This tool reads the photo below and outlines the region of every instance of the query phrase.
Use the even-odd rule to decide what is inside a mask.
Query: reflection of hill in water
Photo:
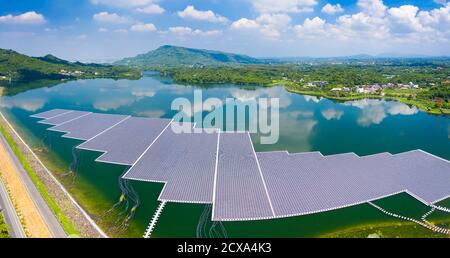
[[[45,87],[49,88],[60,84],[65,82],[54,80],[36,80],[38,81],[26,82],[11,82],[13,83],[5,82],[0,82],[0,87],[4,87],[4,92],[3,94],[7,96],[13,96],[32,89],[44,88]]]

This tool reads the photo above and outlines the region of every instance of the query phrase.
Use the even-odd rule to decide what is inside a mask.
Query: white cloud
[[[323,11],[322,12],[330,15],[334,15],[335,14],[344,12],[344,10],[341,6],[340,4],[333,5],[329,3],[328,3],[324,6],[323,7],[321,11]]]
[[[386,12],[387,8],[384,4],[382,0],[358,0],[357,4],[362,10],[365,13],[372,16],[379,17],[384,16]]]
[[[102,33],[110,31],[106,28],[102,28],[104,27],[100,28],[99,27],[98,32],[102,32]]]
[[[187,35],[191,34],[193,30],[189,27],[178,26],[176,27],[170,27],[169,30],[172,34],[173,33],[179,35]]]
[[[318,17],[311,19],[307,17],[303,23],[293,27],[296,35],[302,38],[313,40],[320,40],[327,39],[335,41],[342,41],[364,44],[376,41],[385,46],[414,45],[422,45],[426,42],[430,43],[443,42],[448,42],[450,39],[450,2],[446,5],[436,9],[428,11],[421,11],[417,6],[407,5],[389,8],[380,0],[358,0],[359,12],[352,14],[345,14],[338,17],[334,23],[329,23]]]
[[[280,37],[282,32],[289,30],[291,26],[291,20],[292,20],[290,16],[286,14],[262,14],[255,19],[256,20],[251,20],[246,18],[242,18],[236,21],[231,24],[231,28],[236,30],[245,29],[257,29],[261,34],[267,38],[276,39]]]
[[[156,26],[154,24],[150,23],[145,24],[143,23],[139,23],[134,25],[130,28],[131,31],[136,32],[153,32],[157,30]]]
[[[93,17],[94,20],[100,22],[116,24],[121,24],[128,23],[132,22],[132,19],[128,17],[117,15],[119,14],[114,13],[104,12],[99,12],[101,13],[94,14]]]
[[[4,16],[0,16],[0,23],[21,24],[42,24],[46,22],[46,21],[43,15],[35,12],[36,11],[31,11],[16,16],[9,14]]]
[[[397,8],[390,8],[388,11],[390,18],[393,23],[393,29],[397,31],[404,32],[408,32],[415,31],[419,32],[427,30],[421,23],[417,16],[419,9],[418,7],[411,5],[405,5]]]
[[[249,19],[245,18],[242,18],[232,23],[231,26],[232,29],[254,29],[259,28],[259,24],[254,20]]]
[[[433,0],[434,3],[435,1],[435,3],[444,5],[447,4],[447,0]]]
[[[197,10],[193,5],[188,5],[184,10],[177,13],[179,17],[186,19],[191,19],[196,20],[207,21],[217,23],[224,23],[228,21],[228,19],[224,17],[214,13],[214,12],[210,10],[204,11]]]
[[[317,4],[317,0],[250,0],[252,5],[257,12],[262,13],[291,13],[310,12],[314,11],[313,7]]]
[[[220,30],[211,30],[205,31],[197,29],[193,29],[189,27],[179,26],[175,27],[170,27],[168,31],[177,36],[183,37],[186,36],[197,36],[195,35],[202,36],[214,36],[222,34],[222,31]]]
[[[165,12],[165,9],[160,6],[156,4],[151,4],[146,6],[137,8],[136,11],[143,13],[150,14],[161,14]]]
[[[128,32],[128,30],[126,29],[117,29],[113,31],[114,33],[123,34],[127,34]]]
[[[291,21],[291,17],[285,14],[263,14],[258,17],[257,16],[256,22],[261,25],[264,26],[269,26],[278,29],[284,29],[290,26]]]
[[[151,4],[154,1],[152,0],[91,0],[91,4],[92,3],[96,5],[103,5],[117,7],[121,7],[130,8],[139,7]]]
[[[312,19],[306,18],[303,24],[304,25],[295,25],[294,29],[298,36],[307,38],[321,36],[325,34],[325,21],[318,17],[316,17]]]
[[[290,27],[291,21],[291,17],[286,14],[263,14],[258,17],[257,17],[256,21],[261,27],[260,31],[265,37],[275,39],[279,38],[281,36],[281,32],[283,32],[289,29]]]

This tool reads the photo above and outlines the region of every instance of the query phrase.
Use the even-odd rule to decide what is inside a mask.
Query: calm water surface
[[[47,126],[36,123],[36,119],[30,118],[31,114],[55,108],[61,108],[150,117],[172,118],[175,112],[170,110],[172,100],[180,96],[193,100],[193,92],[200,87],[176,85],[169,80],[149,73],[139,81],[121,80],[117,81],[104,79],[67,82],[53,87],[36,89],[0,99],[0,107],[17,126],[21,132],[72,193],[98,222],[113,235],[140,237],[158,205],[156,200],[162,188],[161,184],[134,182],[120,182],[120,175],[128,168],[93,162],[100,153],[72,149],[81,142],[62,138],[59,133],[45,131]],[[275,145],[261,145],[257,136],[253,136],[256,151],[287,150],[291,152],[320,151],[325,155],[348,152],[366,155],[382,152],[400,153],[418,148],[450,160],[450,118],[429,115],[415,108],[398,102],[379,100],[360,100],[341,103],[319,98],[288,93],[281,87],[266,88],[223,85],[219,86],[203,87],[203,98],[214,97],[222,99],[233,97],[241,101],[262,97],[278,97],[280,101],[280,140]],[[165,209],[153,236],[166,237],[197,237],[218,236],[241,237],[267,236],[282,237],[311,237],[356,225],[392,221],[369,206],[364,205],[313,215],[269,221],[213,223],[209,221],[211,207],[203,205],[169,204]],[[411,210],[423,210],[422,206],[405,195],[397,197],[394,202],[400,202]],[[124,189],[128,199],[111,211],[111,207],[118,202]],[[133,214],[128,225],[126,218]],[[133,205],[138,208],[132,214]]]

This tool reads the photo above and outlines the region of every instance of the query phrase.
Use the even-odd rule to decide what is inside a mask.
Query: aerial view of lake
[[[0,108],[37,153],[93,218],[112,236],[141,237],[158,205],[157,199],[163,185],[155,183],[125,182],[118,180],[128,167],[99,163],[94,161],[101,153],[78,150],[73,147],[81,142],[60,137],[61,133],[46,131],[49,126],[36,123],[37,119],[29,118],[32,114],[56,108],[70,109],[157,118],[172,118],[177,112],[170,109],[173,99],[180,97],[193,99],[195,89],[202,89],[204,98],[216,97],[220,99],[235,98],[241,101],[264,97],[275,97],[280,99],[280,137],[278,143],[271,145],[261,145],[256,134],[252,136],[256,151],[271,151],[286,150],[292,153],[301,152],[320,151],[324,155],[353,152],[361,156],[384,152],[397,153],[421,149],[450,161],[450,117],[429,115],[414,107],[395,101],[368,99],[345,102],[338,102],[311,96],[300,95],[287,92],[283,87],[257,87],[230,85],[215,85],[206,87],[178,85],[153,73],[148,73],[140,80],[115,80],[104,79],[63,82],[59,85],[29,90],[13,96],[0,97]],[[271,236],[276,237],[313,237],[361,225],[373,225],[392,222],[392,218],[385,216],[368,205],[363,205],[312,215],[277,220],[215,223],[210,221],[211,207],[207,205],[181,204],[169,203],[161,217],[153,235],[157,237],[212,237],[216,236],[239,237]],[[404,194],[391,201],[402,202],[411,210],[420,213],[426,209],[419,203]]]

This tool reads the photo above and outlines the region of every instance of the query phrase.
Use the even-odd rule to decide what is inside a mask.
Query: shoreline
[[[292,93],[302,95],[306,95],[320,97],[332,100],[339,101],[352,101],[366,99],[381,99],[386,100],[397,101],[407,105],[412,105],[424,112],[428,114],[435,115],[441,115],[446,116],[450,115],[450,110],[443,111],[436,108],[435,109],[427,110],[424,105],[419,102],[412,100],[408,100],[404,98],[390,96],[370,95],[360,95],[348,97],[339,97],[329,96],[323,93],[314,91],[304,91],[290,88],[287,86],[279,85],[283,86],[286,91]]]

